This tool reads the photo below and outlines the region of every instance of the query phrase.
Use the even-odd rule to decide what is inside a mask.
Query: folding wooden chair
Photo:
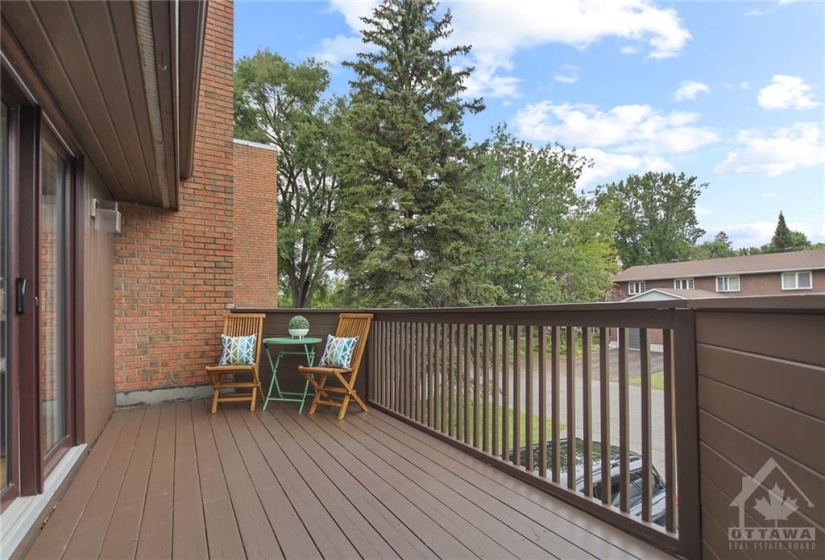
[[[226,365],[207,366],[206,370],[212,383],[214,391],[211,409],[211,413],[216,413],[219,402],[250,402],[250,410],[255,411],[256,397],[263,398],[259,374],[260,353],[263,334],[264,314],[248,314],[238,313],[227,315],[224,320],[223,335],[234,339],[229,348],[222,342],[222,351],[221,362]],[[251,392],[221,394],[221,389],[249,389]],[[237,380],[235,375],[248,375],[249,379]],[[254,343],[249,339],[239,338],[256,335]]]
[[[335,338],[346,338],[359,337],[352,352],[352,358],[349,367],[333,367],[322,365],[324,357],[319,365],[314,367],[299,366],[299,370],[306,378],[315,390],[315,394],[308,414],[314,414],[318,405],[325,405],[339,408],[338,420],[344,419],[350,400],[354,400],[365,413],[368,409],[356,392],[355,384],[373,317],[373,314],[343,313],[339,315],[339,322],[335,334]],[[334,398],[333,395],[343,395],[339,398]]]

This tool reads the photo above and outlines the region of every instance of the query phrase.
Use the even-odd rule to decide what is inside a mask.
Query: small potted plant
[[[292,337],[303,338],[309,331],[309,321],[304,316],[296,315],[289,320],[288,327],[288,332]]]

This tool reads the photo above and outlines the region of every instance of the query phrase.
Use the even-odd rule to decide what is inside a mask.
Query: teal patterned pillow
[[[253,365],[255,357],[254,353],[256,346],[257,338],[257,334],[246,336],[241,336],[233,337],[222,335],[222,352],[219,364],[220,366],[233,365]]]
[[[328,335],[327,344],[318,366],[350,369],[351,363],[355,348],[359,337],[346,338],[342,337],[335,337],[332,335]]]

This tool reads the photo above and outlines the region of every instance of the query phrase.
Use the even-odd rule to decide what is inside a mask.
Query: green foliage
[[[503,290],[496,304],[530,304],[601,300],[611,287],[613,275],[617,270],[612,234],[616,226],[615,213],[598,210],[590,199],[575,193],[576,182],[589,161],[558,145],[548,145],[538,148],[511,136],[503,125],[493,130],[493,140],[483,147],[480,161],[482,165],[481,194],[485,199],[490,227],[493,233],[488,262],[488,270],[492,282]]]
[[[698,225],[695,210],[697,199],[707,184],[697,184],[697,177],[687,177],[683,174],[647,172],[643,176],[631,175],[626,180],[600,187],[596,191],[598,207],[611,208],[617,213],[619,220],[615,235],[617,249],[624,267],[663,263],[675,260],[687,260],[691,258],[696,241],[705,233]]]
[[[737,256],[737,252],[732,247],[732,243],[725,232],[722,231],[717,234],[713,240],[701,244],[697,246],[693,259],[697,260],[708,259],[723,258]]]
[[[791,248],[793,243],[791,236],[791,232],[786,223],[783,213],[780,211],[775,232],[768,247],[768,252],[782,252],[787,248]]]
[[[783,214],[780,210],[776,229],[771,241],[768,245],[762,247],[761,251],[765,253],[774,253],[788,251],[797,251],[810,249],[812,245],[803,232],[793,231],[788,228]]]
[[[287,306],[310,307],[315,290],[330,268],[329,257],[333,250],[339,180],[333,166],[333,158],[340,141],[340,122],[346,109],[342,100],[328,95],[329,77],[327,70],[311,59],[296,66],[278,55],[265,50],[237,61],[235,69],[234,106],[235,134],[237,138],[270,144],[278,148],[278,267],[280,276],[286,280],[291,298]]]
[[[305,329],[309,328],[309,322],[304,316],[300,315],[296,315],[291,317],[288,323],[288,329]]]
[[[473,156],[461,127],[464,113],[483,110],[481,100],[462,100],[463,83],[471,71],[454,69],[453,58],[469,53],[469,47],[438,48],[450,34],[451,12],[436,20],[436,3],[425,0],[389,0],[380,4],[370,17],[364,18],[363,41],[375,48],[359,54],[356,61],[346,63],[355,73],[346,147],[340,158],[343,188],[336,264],[349,278],[343,294],[348,303],[364,306],[406,307],[484,304],[495,302],[497,291],[480,272],[485,264],[485,234],[484,205],[472,184]]]

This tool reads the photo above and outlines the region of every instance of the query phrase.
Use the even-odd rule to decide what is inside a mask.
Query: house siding
[[[82,266],[84,270],[83,303],[83,358],[84,434],[80,434],[83,442],[94,443],[115,410],[114,382],[113,307],[114,292],[113,271],[113,258],[114,234],[107,232],[96,231],[93,220],[85,219],[80,222],[83,229],[84,250]],[[109,199],[108,190],[94,167],[88,161],[83,168],[83,187],[78,195],[78,201],[81,208],[91,208],[93,199]]]
[[[277,154],[271,148],[236,142],[234,148],[234,304],[238,307],[273,308],[278,306],[277,217]]]
[[[199,101],[193,178],[180,185],[179,210],[175,212],[135,205],[123,206],[123,234],[116,236],[114,274],[115,390],[119,392],[193,385],[207,382],[204,367],[215,362],[219,353],[219,336],[222,317],[233,300],[234,232],[233,209],[233,114],[232,101],[233,79],[233,3],[228,1],[209,2]]]

